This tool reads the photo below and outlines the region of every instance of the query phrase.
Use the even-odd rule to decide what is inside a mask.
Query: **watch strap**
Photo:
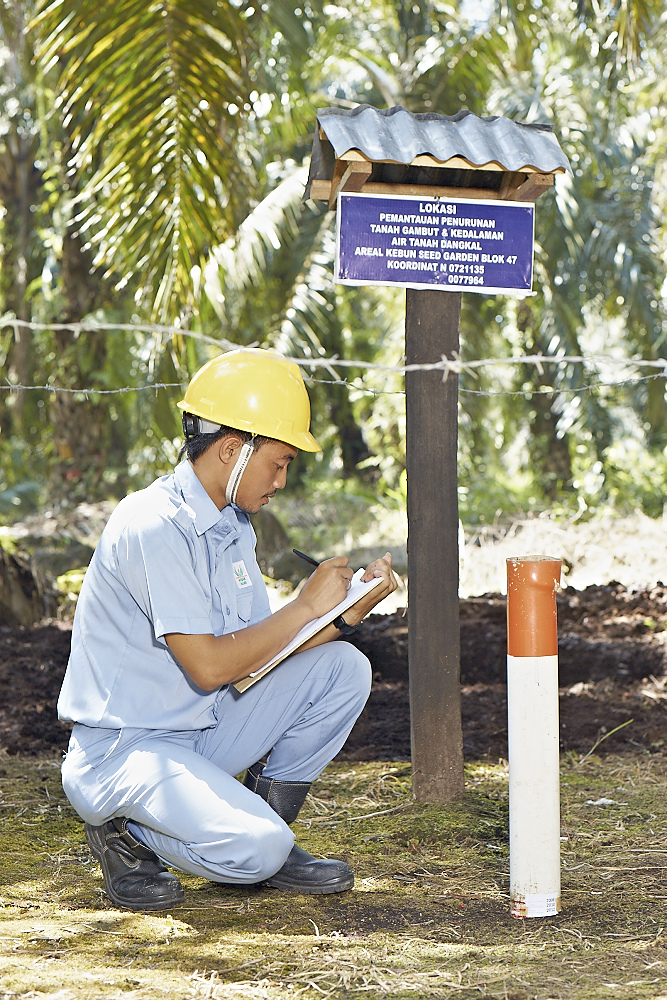
[[[351,625],[346,622],[341,614],[332,620],[334,625],[343,635],[349,635],[353,633],[358,629],[361,622],[355,625]]]

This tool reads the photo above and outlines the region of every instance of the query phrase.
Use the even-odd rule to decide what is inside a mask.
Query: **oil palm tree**
[[[655,198],[655,126],[648,108],[650,91],[660,77],[658,66],[647,60],[643,76],[637,74],[638,52],[659,52],[664,27],[660,4],[643,2],[611,5],[603,12],[594,12],[584,4],[574,13],[549,3],[534,16],[535,47],[530,60],[508,48],[509,70],[489,91],[489,110],[519,119],[551,122],[573,166],[573,177],[558,180],[554,194],[543,196],[537,206],[536,296],[514,314],[514,344],[535,353],[577,355],[613,352],[654,359],[664,338],[666,318],[660,292],[665,276],[665,263],[659,247],[660,229]],[[613,388],[586,390],[610,375],[572,365],[542,373],[535,368],[520,372],[510,388],[534,390],[527,414],[530,457],[552,499],[561,488],[572,489],[576,465],[606,464],[612,443],[625,433],[620,414],[635,408],[637,429],[647,424],[646,445],[664,447],[667,413],[661,381],[641,382],[621,400]]]

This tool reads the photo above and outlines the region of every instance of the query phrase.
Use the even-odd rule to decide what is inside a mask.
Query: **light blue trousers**
[[[108,730],[75,725],[62,769],[63,787],[72,806],[87,823],[97,826],[114,817],[127,817],[134,833],[169,866],[221,883],[248,884],[270,877],[283,866],[294,842],[293,832],[258,795],[245,788],[234,776],[269,754],[265,775],[283,781],[312,782],[342,747],[370,692],[371,676],[369,660],[348,642],[334,641],[292,656],[241,695],[229,687],[222,689],[216,705],[217,725],[203,730],[179,732],[136,729]]]

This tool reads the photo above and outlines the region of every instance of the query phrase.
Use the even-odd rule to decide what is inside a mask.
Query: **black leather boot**
[[[115,904],[134,910],[162,910],[184,901],[184,892],[178,879],[168,871],[156,855],[136,838],[127,828],[127,819],[117,817],[98,827],[85,824],[84,831],[92,854],[100,864],[103,874],[105,890]]]
[[[263,884],[286,891],[308,894],[324,894],[344,891],[352,888],[354,884],[354,872],[343,860],[318,859],[294,845],[283,867]],[[311,786],[311,782],[283,782],[261,776],[264,764],[256,763],[246,773],[244,785],[264,799],[287,824],[295,820]]]

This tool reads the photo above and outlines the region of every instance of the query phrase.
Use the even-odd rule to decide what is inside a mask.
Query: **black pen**
[[[316,567],[320,565],[320,563],[312,557],[301,551],[293,547],[293,552],[299,557],[306,562]]]

